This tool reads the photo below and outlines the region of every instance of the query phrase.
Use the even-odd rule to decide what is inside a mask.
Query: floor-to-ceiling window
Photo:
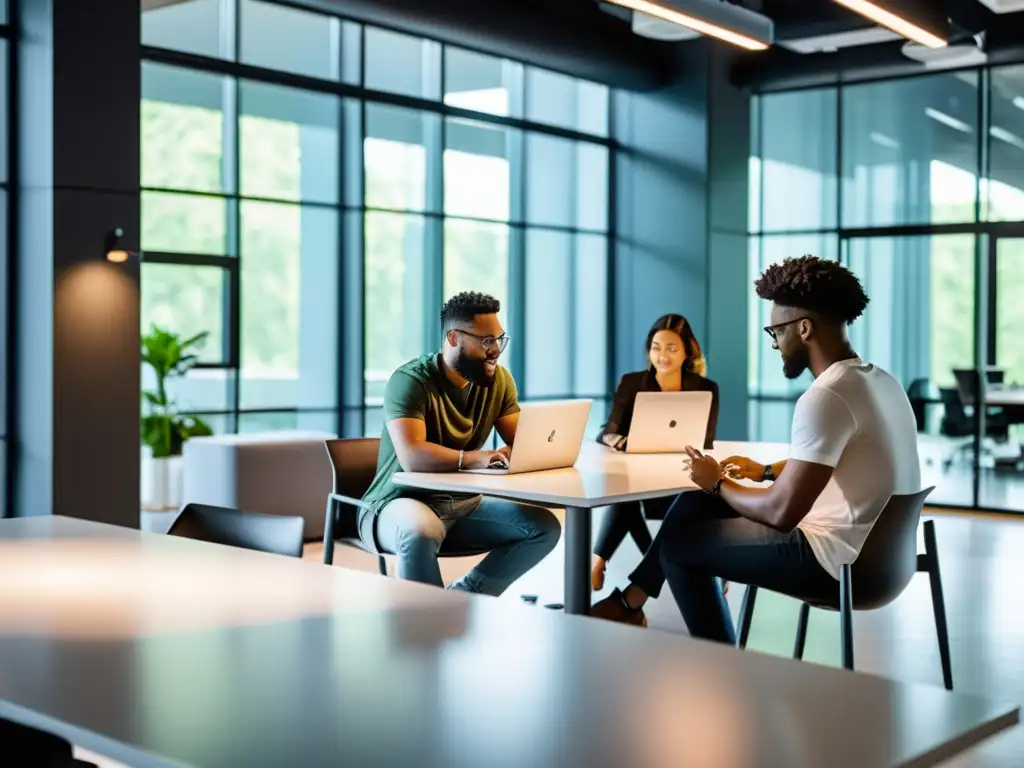
[[[298,428],[377,434],[384,383],[396,366],[440,346],[439,310],[446,297],[466,289],[498,296],[511,343],[505,354],[524,398],[606,396],[609,167],[611,147],[608,88],[528,65],[329,15],[258,0],[185,0],[142,11],[143,61],[142,148],[142,331],[155,324],[183,335],[208,334],[197,365],[174,393],[182,407],[203,415],[217,432]]]
[[[808,253],[839,259],[860,277],[872,301],[850,332],[857,352],[890,371],[904,384],[918,417],[920,452],[926,482],[936,486],[930,502],[1024,511],[1024,481],[1021,446],[1024,408],[1011,403],[1024,392],[1024,357],[1015,332],[1024,280],[1024,131],[1024,68],[1018,66],[944,73],[762,95],[756,99],[752,159],[750,270],[752,277],[771,262]],[[793,404],[809,381],[786,382],[759,323],[751,329],[751,433],[758,439],[787,441]]]

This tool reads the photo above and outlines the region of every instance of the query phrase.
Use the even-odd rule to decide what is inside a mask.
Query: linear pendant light
[[[751,51],[762,51],[768,49],[772,41],[774,30],[771,20],[729,3],[722,3],[715,0],[690,0],[685,6],[689,12],[684,12],[675,6],[681,5],[678,0],[662,0],[656,3],[649,0],[606,0],[616,5],[670,22]],[[737,31],[726,26],[729,22],[723,15],[739,20],[756,21],[766,32],[764,41],[754,36],[753,30]],[[751,26],[740,23],[739,27]]]
[[[839,4],[883,26],[912,41],[930,48],[943,48],[948,46],[947,41],[912,22],[868,0],[834,0]]]

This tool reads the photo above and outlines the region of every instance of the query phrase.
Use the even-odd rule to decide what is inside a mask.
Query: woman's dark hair
[[[648,334],[645,349],[649,354],[655,335],[660,331],[666,330],[676,333],[682,340],[686,358],[683,365],[683,370],[691,372],[703,377],[707,376],[707,365],[699,344],[692,330],[690,323],[682,315],[674,314],[666,314],[655,321]]]
[[[850,324],[863,313],[869,301],[861,283],[855,275],[837,262],[809,255],[787,259],[781,263],[770,265],[755,283],[756,292],[759,297],[782,306],[792,307],[816,313],[826,320],[838,324]]]

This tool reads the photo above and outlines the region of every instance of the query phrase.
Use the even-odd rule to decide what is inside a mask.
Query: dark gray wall
[[[615,280],[615,366],[617,375],[644,367],[643,344],[652,322],[667,312],[681,313],[691,321],[700,339],[705,336],[705,283],[707,272],[707,78],[705,45],[681,46],[676,83],[653,93],[616,93],[614,134],[624,147],[618,157],[615,170],[616,244],[614,258]]]
[[[708,132],[708,245],[706,341],[709,370],[719,385],[722,405],[718,428],[719,439],[744,440],[748,438],[748,410],[749,328],[754,319],[749,316],[749,301],[753,288],[748,269],[748,214],[751,99],[747,92],[732,87],[728,79],[732,52],[719,47],[711,58],[709,67]]]
[[[747,332],[746,309],[749,294],[746,263],[747,169],[749,153],[749,95],[728,85],[728,54],[721,45],[702,40],[678,45],[677,78],[671,87],[649,93],[616,94],[615,134],[624,146],[615,168],[616,247],[615,252],[614,368],[616,376],[644,367],[643,344],[651,324],[663,313],[678,312],[690,319],[708,360],[710,377],[720,385],[722,397],[718,439],[745,439],[747,431]]]
[[[17,444],[13,453],[14,513],[20,515],[60,514],[136,527],[139,519],[139,321],[137,264],[112,266],[103,259],[104,233],[118,225],[126,231],[125,246],[138,250],[139,208],[139,125],[140,91],[139,0],[104,0],[102,7],[77,0],[22,0],[18,82],[20,203],[16,257],[15,359]]]

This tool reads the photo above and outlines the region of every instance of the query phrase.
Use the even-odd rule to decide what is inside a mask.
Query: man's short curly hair
[[[477,292],[461,292],[451,297],[443,306],[440,313],[442,329],[446,332],[461,324],[470,323],[477,315],[496,314],[500,311],[501,305],[499,300],[489,295]]]
[[[837,262],[809,255],[803,257],[786,259],[782,263],[770,265],[755,283],[757,296],[782,306],[794,307],[816,313],[827,321],[849,325],[863,313],[869,301],[861,283],[855,275]]]

